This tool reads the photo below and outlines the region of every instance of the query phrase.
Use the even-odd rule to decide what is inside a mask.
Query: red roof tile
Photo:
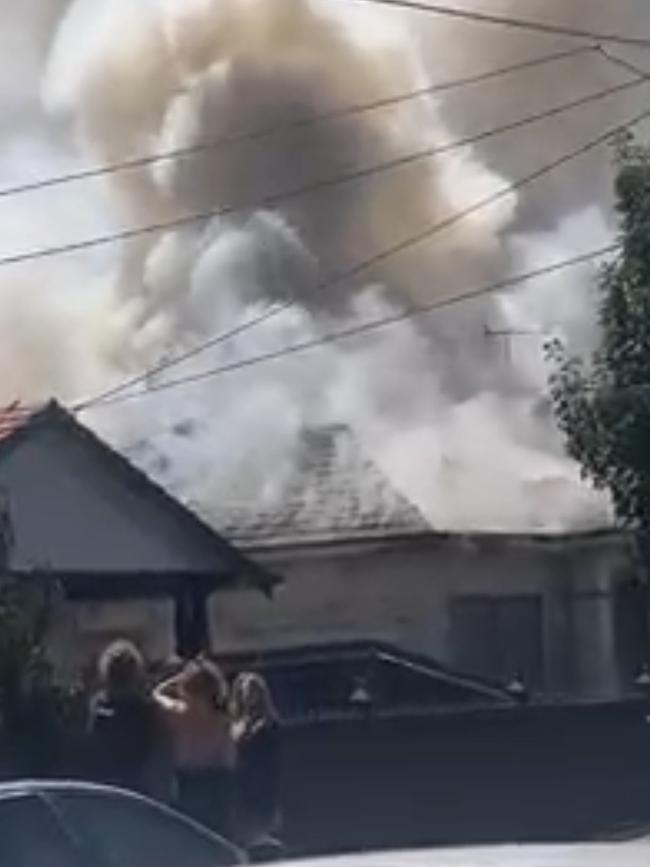
[[[4,439],[12,434],[30,420],[36,408],[22,405],[19,401],[15,401],[4,408],[0,408],[0,440]]]

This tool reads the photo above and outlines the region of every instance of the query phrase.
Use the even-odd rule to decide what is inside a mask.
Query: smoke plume
[[[349,106],[560,50],[575,42],[339,0],[80,0],[68,3],[39,0],[7,13],[29,44],[9,80],[23,83],[0,92],[13,123],[0,125],[0,179],[4,183],[196,144],[276,126],[276,133],[0,203],[2,252],[6,253],[217,209],[237,211],[107,248],[5,270],[0,274],[2,398],[36,400],[53,393],[68,402],[106,388],[282,302],[296,302],[260,325],[178,367],[173,376],[202,370],[440,298],[595,247],[613,233],[608,150],[584,157],[453,226],[345,280],[339,275],[475,202],[639,111],[648,93],[642,87],[497,138],[265,208],[257,204],[269,196],[450,141],[625,81],[626,73],[595,50],[528,71],[384,108],[306,125],[301,122]],[[550,335],[564,335],[579,350],[593,343],[593,267],[584,267],[498,295],[468,302],[351,340],[233,374],[86,413],[84,419],[209,516],[233,501],[272,504],[292,475],[296,444],[304,426],[348,423],[366,450],[437,528],[554,529],[592,525],[608,519],[608,503],[581,484],[577,468],[565,457],[546,402],[542,343]],[[614,9],[594,9],[589,0],[493,0],[493,10],[606,30],[643,33],[645,0],[621,0]],[[640,64],[645,59],[626,49],[625,57]]]

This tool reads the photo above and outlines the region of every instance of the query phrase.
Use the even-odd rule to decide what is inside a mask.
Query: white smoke
[[[476,132],[624,80],[625,73],[594,52],[505,78],[388,108],[307,126],[92,181],[0,202],[3,253],[214,209],[239,208],[239,213],[148,236],[127,245],[5,270],[0,276],[2,397],[32,400],[53,392],[68,401],[114,384],[290,298],[298,302],[261,325],[175,369],[174,377],[289,345],[349,324],[427,302],[595,247],[612,233],[609,154],[604,149],[364,272],[323,290],[322,282],[473,203],[639,110],[644,92],[619,96],[504,137],[265,209],[254,204],[267,196]],[[229,498],[271,505],[293,471],[292,456],[302,426],[333,422],[347,422],[391,478],[438,527],[518,529],[584,526],[606,520],[607,504],[582,485],[576,467],[566,459],[543,396],[547,372],[540,350],[545,337],[561,332],[581,349],[593,340],[591,268],[587,267],[492,298],[469,302],[336,345],[87,414],[85,419],[206,512],[222,511]],[[0,91],[2,103],[27,108],[19,122],[0,132],[0,178],[4,184],[100,161],[110,162],[292,121],[560,49],[566,41],[330,0],[75,0],[54,23],[61,5],[53,2],[12,13],[33,47],[22,93]],[[627,0],[595,15],[589,0],[494,2],[494,10],[637,33],[644,25],[643,0]]]

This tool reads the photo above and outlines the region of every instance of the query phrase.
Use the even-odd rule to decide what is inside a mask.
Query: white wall
[[[603,697],[617,693],[621,687],[615,656],[612,605],[609,593],[618,575],[631,569],[626,540],[613,534],[557,542],[513,537],[485,537],[440,536],[430,535],[407,539],[285,547],[249,552],[286,581],[272,602],[250,593],[217,595],[211,601],[213,640],[218,651],[257,649],[342,640],[383,639],[452,664],[449,603],[454,594],[498,595],[536,593],[542,595],[546,682],[549,693],[579,692],[586,697]]]

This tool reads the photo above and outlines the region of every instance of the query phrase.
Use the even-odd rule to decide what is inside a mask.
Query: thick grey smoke
[[[611,233],[608,154],[604,150],[354,278],[323,290],[323,281],[468,205],[639,110],[643,94],[616,98],[499,139],[268,209],[254,206],[263,197],[486,128],[624,80],[625,73],[595,53],[440,96],[290,131],[30,198],[0,212],[8,250],[82,236],[106,227],[154,222],[208,209],[237,206],[240,214],[145,238],[127,246],[6,274],[2,323],[11,322],[0,352],[9,372],[2,396],[32,399],[52,390],[67,400],[118,381],[288,298],[297,305],[176,371],[196,371],[436,298],[596,246]],[[293,471],[294,448],[303,425],[347,422],[392,479],[438,527],[556,528],[604,521],[607,505],[581,485],[576,468],[565,458],[543,397],[546,374],[540,346],[549,334],[564,333],[580,348],[593,340],[589,285],[594,270],[587,268],[495,298],[475,301],[337,346],[90,414],[86,419],[208,514],[229,499],[272,503]],[[112,161],[287,122],[559,49],[561,40],[382,11],[379,7],[324,0],[75,0],[52,31],[55,13],[17,19],[50,53],[42,77],[43,109],[21,127],[7,134],[0,162],[3,180],[60,170],[85,161]],[[643,28],[642,0],[629,0],[595,16],[588,0],[494,2],[495,9],[637,33]],[[11,137],[31,156],[12,163]],[[18,102],[34,105],[35,87]],[[521,331],[510,339],[485,333]]]
[[[542,111],[563,99],[574,99],[633,77],[633,73],[613,65],[598,52],[497,80],[485,87],[467,88],[446,94],[443,110],[447,123],[458,133],[530,112]],[[601,102],[503,138],[487,140],[477,147],[481,158],[491,169],[511,175],[522,174],[569,148],[632,116],[647,100],[647,88],[608,97]],[[440,18],[426,18],[420,31],[426,65],[432,77],[461,75],[479,59],[486,67],[503,65],[577,45],[575,40]],[[609,162],[598,152],[543,181],[521,199],[517,226],[535,224],[553,228],[563,212],[610,201],[611,175]],[[644,33],[650,25],[647,4],[641,0],[626,0],[617,4],[594,4],[591,0],[527,0],[515,3],[510,0],[490,0],[490,11],[609,33]],[[606,43],[604,49],[646,71],[649,61],[645,51]],[[472,0],[462,5],[468,9],[482,9],[485,4]],[[434,55],[430,50],[432,38],[438,47]]]
[[[19,397],[27,401],[47,399],[51,393],[70,398],[76,389],[96,388],[111,371],[103,370],[98,345],[98,327],[109,278],[102,275],[102,256],[92,263],[71,259],[60,259],[0,270],[0,398],[6,401]],[[73,169],[82,158],[68,133],[44,114],[41,99],[41,77],[58,22],[67,5],[67,0],[27,0],[18,4],[2,0],[0,38],[2,73],[0,77],[0,188]],[[0,202],[0,256],[67,240],[80,234],[106,231],[111,223],[110,206],[79,188],[73,187],[22,198],[3,198]]]

